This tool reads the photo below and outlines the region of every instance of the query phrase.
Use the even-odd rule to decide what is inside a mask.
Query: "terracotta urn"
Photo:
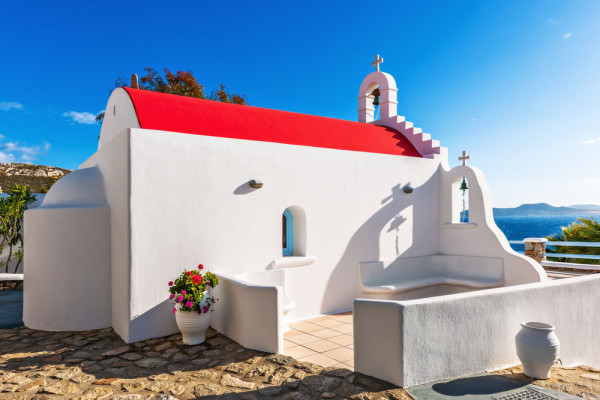
[[[515,339],[516,343],[517,354],[523,367],[523,373],[531,378],[540,379],[545,379],[549,378],[550,371],[555,362],[558,360],[560,343],[554,331],[555,329],[553,325],[539,322],[522,322],[522,327]]]

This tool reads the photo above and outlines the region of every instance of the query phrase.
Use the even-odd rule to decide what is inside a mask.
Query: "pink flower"
[[[202,270],[204,268],[203,264],[199,264],[198,267],[198,269]]]
[[[174,294],[170,294],[169,298],[172,300],[175,296]]]
[[[186,302],[186,307],[191,308],[193,306],[193,302],[189,301]]]
[[[180,294],[177,298],[178,303],[179,302],[182,302],[183,300],[183,296],[181,295]]]
[[[207,313],[209,309],[208,308],[205,304],[202,308],[204,313]]]
[[[177,311],[177,309],[175,308],[173,308],[173,313],[176,313]]]
[[[183,289],[181,293],[184,295],[185,295],[188,293],[184,290]]]
[[[174,282],[173,284],[173,281],[169,281],[168,285],[171,286],[173,286]]]

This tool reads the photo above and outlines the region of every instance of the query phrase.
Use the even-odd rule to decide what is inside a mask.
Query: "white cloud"
[[[1,151],[0,152],[0,162],[5,163],[10,163],[15,162],[15,158],[16,159],[14,155],[9,153],[8,154]]]
[[[556,24],[560,24],[563,22],[559,21],[558,21],[550,18],[545,21],[549,24],[555,25]]]
[[[97,115],[87,112],[82,112],[70,111],[62,114],[63,117],[66,117],[71,119],[71,121],[76,123],[83,124],[94,124],[96,123],[95,119]]]
[[[23,107],[23,105],[21,103],[17,102],[0,102],[0,110],[5,111],[9,111],[13,109],[22,109]]]
[[[583,144],[595,144],[599,143],[600,145],[600,137],[596,139],[591,139],[583,141]]]
[[[0,134],[0,162],[8,163],[15,162],[33,163],[39,156],[45,155],[49,150],[51,146],[49,142],[44,142],[43,145],[29,146],[25,144],[22,144],[18,141],[12,141],[4,142],[5,136]]]
[[[600,177],[592,177],[590,178],[586,178],[582,180],[581,181],[582,184],[586,184],[587,185],[592,184],[596,184],[600,183]]]
[[[567,39],[571,37],[572,33],[566,33],[562,35],[563,39]]]

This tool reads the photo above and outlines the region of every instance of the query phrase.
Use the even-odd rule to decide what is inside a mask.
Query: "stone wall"
[[[546,257],[543,255],[546,251],[546,245],[547,239],[543,238],[524,238],[525,251],[525,255],[533,259],[539,263],[546,261]]]

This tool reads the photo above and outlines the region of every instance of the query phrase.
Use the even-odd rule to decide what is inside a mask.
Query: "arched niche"
[[[306,256],[307,243],[306,238],[306,216],[302,207],[294,205],[287,208],[283,211],[282,228],[282,234],[292,235],[287,237],[287,242],[292,246],[291,251],[284,251],[284,256]],[[285,223],[286,219],[292,222],[292,229],[285,230]]]

